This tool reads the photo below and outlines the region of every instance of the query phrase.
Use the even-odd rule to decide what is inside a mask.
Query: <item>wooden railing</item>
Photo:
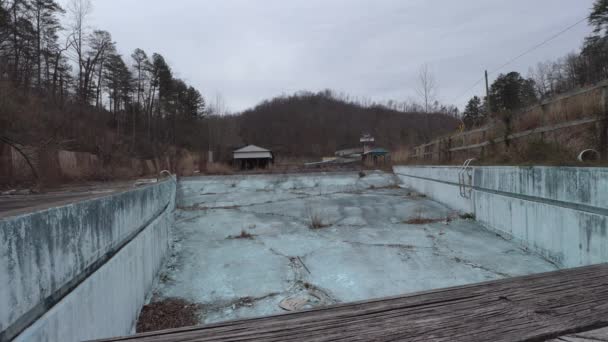
[[[439,138],[428,143],[416,147],[411,150],[407,161],[416,162],[449,163],[459,162],[470,157],[477,158],[483,155],[485,148],[491,145],[508,143],[532,136],[542,140],[547,133],[558,133],[563,130],[569,131],[573,129],[586,127],[591,125],[597,129],[598,135],[596,139],[598,147],[604,158],[608,157],[607,149],[608,141],[608,80],[591,87],[581,89],[546,100],[523,110],[513,116],[513,124],[508,131],[499,120],[479,128]],[[455,158],[456,153],[460,156]],[[471,153],[467,156],[461,155]],[[510,131],[514,133],[504,133]]]

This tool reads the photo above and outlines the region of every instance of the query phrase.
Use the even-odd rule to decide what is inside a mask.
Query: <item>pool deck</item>
[[[608,341],[608,264],[581,268],[556,271],[549,273],[506,279],[483,283],[377,300],[340,305],[319,309],[283,315],[143,334],[136,336],[112,339],[107,341],[155,342],[192,341],[202,342],[219,341],[258,341],[262,342],[279,341],[420,341],[471,342],[494,341],[499,342],[538,341],[567,342],[595,342]]]
[[[60,187],[41,193],[30,193],[29,189],[13,190],[14,194],[8,194],[4,193],[0,194],[0,218],[15,216],[44,210],[50,208],[67,205],[78,202],[106,196],[134,189],[135,181],[117,181],[115,182],[92,182],[80,184],[73,184]],[[25,191],[28,194],[20,194]]]

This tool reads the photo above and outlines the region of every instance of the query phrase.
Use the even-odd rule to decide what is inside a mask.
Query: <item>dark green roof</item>
[[[386,155],[390,153],[388,150],[381,148],[375,148],[377,149],[373,149],[365,153],[367,155],[371,154],[372,155]]]

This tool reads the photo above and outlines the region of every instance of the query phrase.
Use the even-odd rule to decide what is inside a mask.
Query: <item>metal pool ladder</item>
[[[467,159],[461,167],[458,174],[459,178],[459,186],[461,198],[462,197],[467,199],[471,198],[473,181],[473,168],[469,165],[476,159]]]

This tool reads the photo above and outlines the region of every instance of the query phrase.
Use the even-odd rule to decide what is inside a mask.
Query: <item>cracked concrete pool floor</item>
[[[175,297],[202,304],[201,324],[276,314],[286,312],[279,306],[287,299],[306,304],[305,308],[391,296],[515,276],[555,270],[555,266],[486,230],[474,221],[461,219],[445,206],[398,187],[398,180],[391,174],[374,172],[361,179],[356,173],[331,174],[204,177],[187,179],[180,182],[178,198],[179,209],[173,231],[173,252],[154,291],[154,301]],[[414,218],[436,219],[438,222],[416,225],[403,223]],[[311,216],[321,220],[325,228],[310,229]],[[449,223],[445,217],[455,217]]]

